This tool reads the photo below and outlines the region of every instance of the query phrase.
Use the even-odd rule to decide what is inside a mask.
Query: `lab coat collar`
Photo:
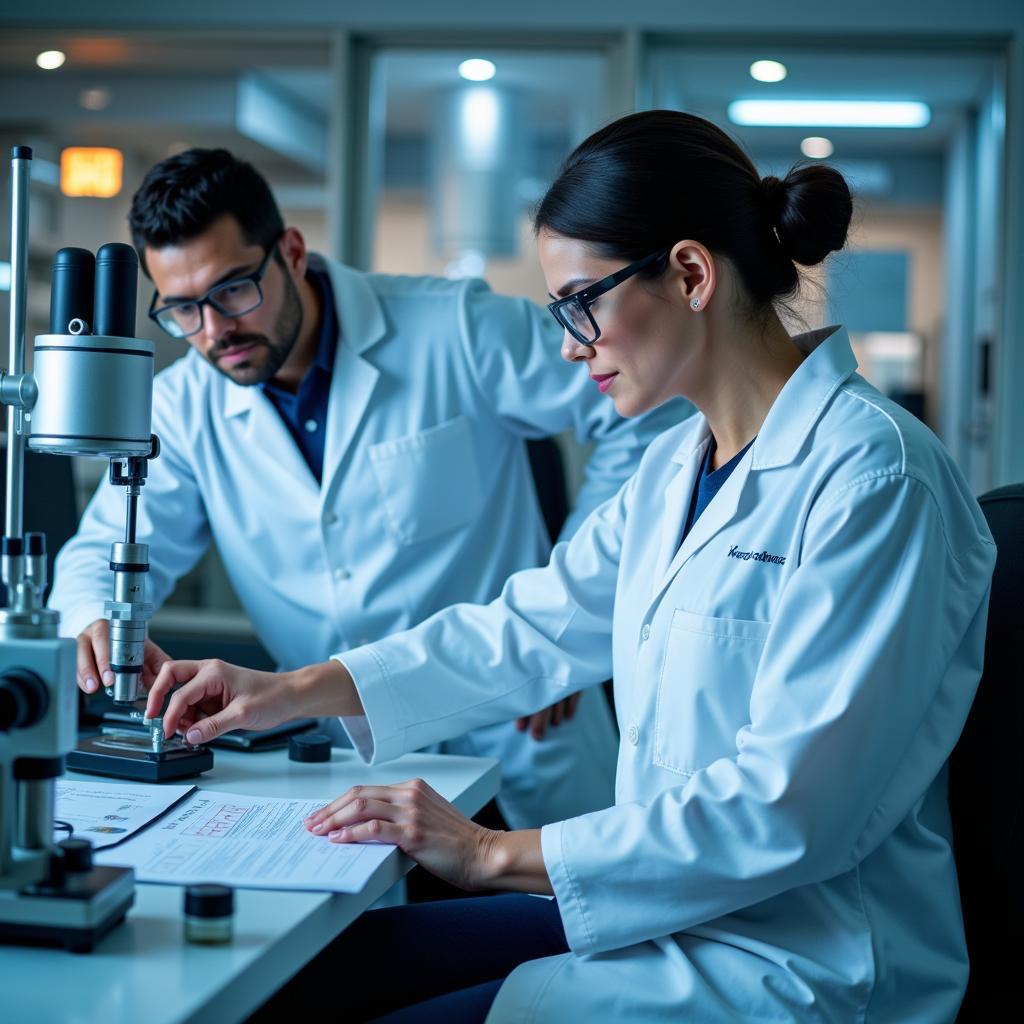
[[[793,461],[834,393],[858,369],[846,329],[841,326],[830,326],[793,337],[793,341],[806,357],[776,398],[752,446],[751,469],[758,470],[779,467]],[[709,434],[707,422],[702,413],[693,417],[693,426],[672,456],[672,462],[686,466],[698,452],[702,457]]]
[[[834,326],[796,336],[793,340],[807,356],[783,388],[773,404],[753,444],[680,544],[683,523],[710,438],[710,433],[705,416],[694,416],[693,427],[671,458],[682,467],[666,488],[664,517],[655,589],[656,594],[663,590],[691,556],[728,524],[735,514],[744,485],[750,472],[782,466],[793,461],[834,393],[856,369],[856,363],[845,328]]]
[[[752,470],[771,469],[789,464],[794,460],[834,394],[856,370],[857,364],[846,329],[840,326],[831,326],[796,336],[792,340],[807,356],[782,389],[772,406],[752,447]]]
[[[380,303],[365,276],[359,272],[315,253],[310,253],[310,266],[327,272],[334,293],[336,314],[339,322],[339,334],[344,346],[359,354],[377,342],[384,335],[386,326]],[[259,388],[237,385],[225,379],[226,390],[223,406],[223,415],[231,417],[250,412],[257,401],[266,401]],[[339,350],[332,382],[332,392],[337,381],[343,360]]]

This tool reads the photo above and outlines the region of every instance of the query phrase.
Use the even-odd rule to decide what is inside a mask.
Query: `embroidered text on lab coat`
[[[767,551],[744,551],[739,549],[738,545],[733,545],[728,552],[728,557],[735,558],[742,560],[751,560],[775,564],[784,565],[786,561],[786,556],[771,553]]]

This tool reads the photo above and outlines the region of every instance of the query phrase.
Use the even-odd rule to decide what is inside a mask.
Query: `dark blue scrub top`
[[[682,543],[703,511],[721,488],[733,470],[753,443],[753,439],[726,463],[714,471],[710,471],[711,462],[717,446],[715,441],[712,437],[700,471],[691,501],[689,510],[680,541]]]

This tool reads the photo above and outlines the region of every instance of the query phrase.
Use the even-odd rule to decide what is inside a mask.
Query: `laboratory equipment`
[[[24,372],[24,323],[26,300],[28,187],[31,150],[16,146],[12,162],[13,178],[10,337],[9,368],[0,373],[0,401],[7,405],[5,532],[2,542],[2,577],[9,607],[0,611],[0,940],[57,944],[76,950],[87,950],[123,917],[134,898],[133,872],[126,868],[93,866],[88,842],[72,838],[58,844],[54,840],[54,779],[64,771],[64,755],[74,745],[76,728],[75,641],[58,636],[59,614],[42,606],[46,584],[45,535],[24,532],[22,483],[26,427],[37,393],[36,378]]]

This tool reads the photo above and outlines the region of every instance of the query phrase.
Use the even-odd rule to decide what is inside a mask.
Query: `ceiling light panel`
[[[808,127],[815,126],[881,128],[922,128],[931,121],[931,111],[927,104],[917,101],[744,99],[731,102],[728,108],[729,119],[736,124],[751,126],[785,126]]]

